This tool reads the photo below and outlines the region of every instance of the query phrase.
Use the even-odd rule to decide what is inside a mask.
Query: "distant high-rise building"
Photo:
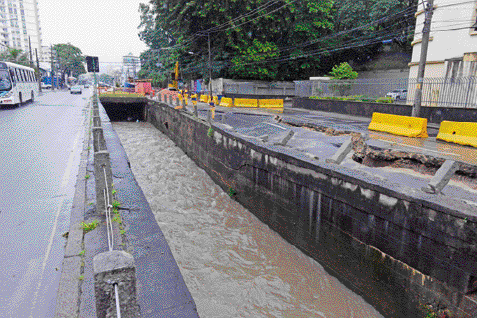
[[[29,43],[30,38],[33,59],[35,60],[35,48],[37,49],[40,60],[43,60],[42,48],[41,31],[38,6],[38,0],[0,0],[0,51],[4,51],[8,47],[19,49],[29,53],[30,48]]]
[[[140,58],[136,56],[135,55],[134,57],[132,53],[127,54],[129,55],[123,56],[122,71],[122,79],[123,81],[127,80],[130,76],[132,78],[137,79],[137,74],[139,71],[141,67]]]

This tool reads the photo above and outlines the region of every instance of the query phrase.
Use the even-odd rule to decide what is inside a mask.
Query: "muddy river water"
[[[131,163],[132,170],[148,201],[158,223],[168,242],[201,317],[312,317],[343,318],[383,317],[359,296],[348,289],[335,278],[326,273],[321,265],[284,240],[238,203],[233,200],[201,169],[168,138],[148,123],[117,122],[112,124],[119,136]]]

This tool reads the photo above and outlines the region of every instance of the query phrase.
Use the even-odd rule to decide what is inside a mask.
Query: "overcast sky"
[[[121,62],[122,56],[131,53],[136,56],[148,48],[138,37],[140,18],[138,10],[140,3],[148,3],[150,0],[38,0],[40,20],[40,25],[42,29],[42,41],[44,45],[63,43],[70,43],[80,49],[84,55],[98,56],[101,70],[106,72],[106,67],[113,62]]]

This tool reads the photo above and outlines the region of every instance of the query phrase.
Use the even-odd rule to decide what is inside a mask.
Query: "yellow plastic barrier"
[[[370,130],[380,131],[402,136],[413,137],[428,138],[427,129],[427,118],[421,118],[395,115],[379,113],[373,113],[371,122],[368,128]]]
[[[234,107],[258,107],[258,103],[257,99],[250,99],[236,98],[234,101]]]
[[[201,102],[208,103],[209,101],[209,96],[207,95],[202,95],[201,94],[200,99],[199,101]]]
[[[259,104],[259,107],[262,108],[284,108],[283,99],[260,99],[258,100]]]
[[[477,122],[461,122],[443,121],[440,126],[438,135],[437,135],[436,139],[438,139],[463,145],[469,145],[477,148]]]
[[[233,107],[233,102],[232,98],[230,98],[222,97],[219,105],[225,107]]]
[[[214,105],[219,105],[219,101],[217,96],[213,96],[213,101]]]

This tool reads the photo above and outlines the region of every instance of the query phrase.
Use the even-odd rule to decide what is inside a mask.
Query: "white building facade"
[[[29,53],[30,47],[29,40],[31,41],[32,55],[33,59],[36,60],[35,49],[37,49],[39,58],[42,59],[42,45],[41,47],[42,38],[37,0],[0,0],[0,50],[4,51],[8,47],[19,49]]]
[[[134,78],[132,79],[137,79],[137,75],[141,67],[140,57],[135,56],[134,57],[132,53],[127,54],[129,55],[123,56],[122,69],[122,77],[121,81],[124,83],[130,77]]]
[[[477,100],[475,89],[471,90],[475,85],[474,78],[477,74],[477,1],[455,0],[434,0],[434,6],[431,24],[426,66],[424,75],[423,96],[423,106],[449,106],[461,103],[463,107],[476,106]],[[416,80],[421,52],[422,32],[426,14],[424,8],[426,1],[420,2],[416,15],[416,26],[415,37],[412,43],[413,49],[412,60],[410,64],[408,104],[412,104],[414,100],[414,87]]]

